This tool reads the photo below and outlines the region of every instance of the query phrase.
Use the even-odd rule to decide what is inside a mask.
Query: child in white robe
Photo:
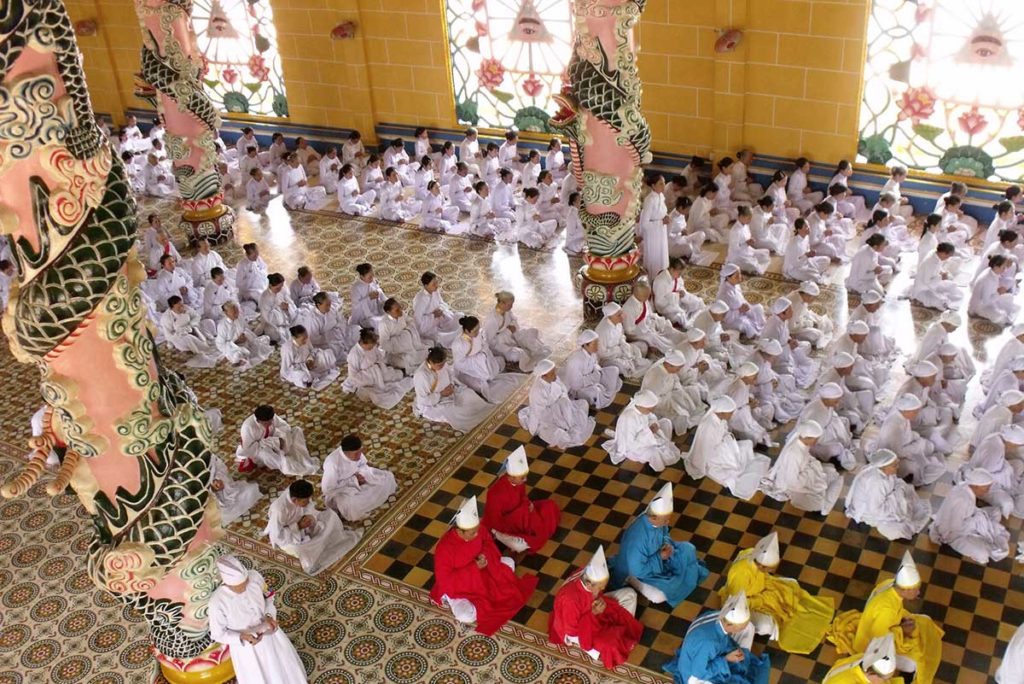
[[[794,223],[794,232],[786,246],[783,263],[783,275],[788,278],[799,281],[811,281],[819,283],[825,279],[831,260],[830,256],[820,255],[811,247],[809,238],[810,230],[808,223],[804,218],[797,218]]]
[[[814,190],[809,186],[808,175],[811,169],[811,164],[806,158],[800,157],[794,163],[794,167],[789,176],[786,191],[788,201],[801,212],[807,212],[822,201],[824,197],[823,193]]]
[[[300,317],[307,330],[311,345],[318,349],[331,351],[337,359],[345,358],[358,339],[360,328],[349,323],[342,313],[342,304],[340,299],[332,299],[329,293],[320,291],[313,296],[312,301],[301,309]]]
[[[671,257],[668,262],[667,268],[658,273],[652,284],[654,305],[656,312],[678,327],[685,327],[689,325],[689,321],[704,307],[701,299],[687,291],[682,276],[684,261],[678,257]]]
[[[368,263],[361,263],[356,266],[357,278],[351,286],[350,295],[351,313],[348,323],[362,327],[369,327],[376,328],[384,312],[383,304],[388,299],[375,277],[372,265]]]
[[[622,325],[623,317],[621,306],[613,302],[608,302],[602,308],[603,317],[594,330],[598,335],[598,358],[600,363],[615,366],[623,377],[633,379],[641,378],[652,363],[645,358],[647,351],[647,344],[641,341],[631,342],[627,339]]]
[[[517,364],[522,372],[531,372],[538,361],[548,357],[552,350],[539,338],[539,330],[522,326],[513,312],[515,297],[513,293],[506,291],[501,291],[495,294],[496,304],[494,309],[489,312],[483,323],[483,335],[492,353],[507,364]]]
[[[320,469],[320,462],[310,456],[302,429],[290,425],[268,405],[261,405],[242,422],[240,441],[235,453],[235,458],[239,463],[238,468],[240,472],[250,472],[257,466],[278,471],[285,475],[300,476],[316,474]]]
[[[954,243],[960,249],[967,251],[967,244],[973,235],[971,227],[964,221],[965,217],[959,197],[951,196],[944,199],[944,206],[941,212],[942,219],[941,226],[945,233],[939,233],[944,240]]]
[[[326,505],[335,511],[345,520],[354,522],[365,519],[375,510],[384,504],[397,490],[396,478],[392,472],[371,466],[364,453],[361,439],[357,435],[351,434],[342,438],[340,445],[325,458],[321,485]]]
[[[400,176],[394,167],[387,167],[384,173],[385,180],[380,189],[380,219],[402,223],[409,220],[414,216],[418,214],[422,204],[414,200],[403,201],[403,187],[400,181]]]
[[[756,248],[749,226],[752,220],[752,213],[750,207],[746,205],[741,205],[736,208],[737,218],[731,229],[729,236],[729,244],[726,259],[729,263],[734,263],[743,271],[761,275],[765,272],[770,261],[769,250]]]
[[[746,355],[745,347],[740,343],[738,331],[725,329],[724,324],[725,318],[729,311],[729,307],[724,301],[716,300],[709,305],[703,308],[694,318],[691,323],[691,329],[699,330],[705,334],[705,348],[708,354],[721,363],[729,363],[731,358],[741,358]]]
[[[774,214],[775,199],[769,195],[765,195],[757,199],[756,206],[752,208],[753,215],[749,227],[754,243],[754,247],[767,250],[775,255],[783,255],[786,247],[789,230],[788,224],[778,219]]]
[[[377,332],[365,327],[359,334],[358,343],[351,348],[347,356],[347,376],[342,385],[342,391],[356,394],[360,399],[371,402],[381,408],[388,410],[394,408],[413,386],[413,378],[404,376],[402,371],[386,364],[384,352],[379,348]]]
[[[753,452],[753,443],[747,440],[737,440],[730,429],[729,422],[736,407],[734,401],[726,395],[713,400],[709,409],[698,424],[691,448],[683,461],[687,474],[694,479],[700,479],[706,476],[730,490],[731,495],[743,500],[749,500],[757,491],[760,483],[772,464],[767,456]]]
[[[310,575],[316,575],[335,564],[357,544],[362,536],[362,530],[346,530],[335,512],[330,510],[317,510],[312,501],[314,489],[312,484],[304,480],[296,480],[271,504],[268,514],[268,524],[265,532],[269,537],[272,546],[298,559],[303,571]]]
[[[505,400],[518,386],[524,377],[521,373],[503,373],[504,363],[491,352],[486,337],[482,332],[479,320],[473,316],[463,316],[458,322],[462,330],[462,334],[452,342],[453,367],[458,380],[480,394],[484,399],[493,404],[497,404]]]
[[[751,389],[761,404],[771,404],[774,408],[773,421],[780,424],[787,422],[798,415],[802,409],[806,400],[804,394],[797,389],[796,380],[782,362],[782,352],[781,345],[777,340],[764,338],[758,340],[756,348],[747,359],[758,366],[759,370],[756,383]]]
[[[819,383],[822,387],[830,383],[840,387],[841,397],[834,411],[848,423],[851,434],[860,434],[872,416],[877,392],[877,388],[872,381],[853,375],[856,361],[852,355],[846,352],[841,352],[832,356],[829,362],[831,367],[820,376]]]
[[[276,132],[272,134],[272,141],[268,151],[268,168],[270,172],[276,175],[280,175],[281,168],[285,163],[285,157],[289,153],[282,133]]]
[[[594,409],[601,409],[609,406],[623,385],[617,368],[612,365],[601,365],[599,357],[599,335],[593,330],[588,329],[581,332],[577,338],[577,347],[567,358],[559,374],[562,381],[567,387],[569,395],[572,399],[585,399]]]
[[[543,249],[553,246],[558,225],[554,219],[543,220],[539,206],[540,192],[535,188],[527,188],[523,194],[523,198],[517,205],[515,222],[518,241],[533,249]]]
[[[993,477],[983,469],[972,469],[966,473],[963,481],[948,492],[935,516],[929,531],[931,542],[938,544],[947,544],[960,554],[982,565],[1003,560],[1009,555],[1009,532],[1002,523],[1000,509],[993,507],[978,508],[977,500],[987,495],[993,484]]]
[[[385,352],[387,364],[401,370],[408,375],[413,373],[426,357],[428,346],[421,339],[414,323],[411,318],[405,315],[402,307],[396,299],[388,298],[384,303],[384,313],[377,326],[381,349]]]
[[[471,234],[480,237],[491,237],[500,242],[515,242],[516,238],[512,219],[499,217],[493,208],[490,189],[486,182],[481,180],[474,183],[475,196],[471,204],[469,222]]]
[[[250,176],[246,184],[246,209],[253,212],[262,212],[267,209],[270,199],[270,188],[261,169],[255,168],[250,170],[249,175]]]
[[[334,146],[329,146],[326,153],[318,162],[319,180],[328,195],[333,194],[337,191],[342,163]]]
[[[790,434],[778,457],[760,484],[766,495],[778,501],[787,501],[799,509],[827,516],[834,507],[842,491],[843,477],[831,464],[822,463],[810,454],[821,435],[821,427],[813,420],[801,420]]]
[[[341,168],[336,189],[340,208],[343,213],[354,216],[367,216],[372,212],[373,204],[376,199],[376,192],[372,190],[361,191],[355,173],[355,167],[351,164],[346,163]]]
[[[415,394],[413,412],[415,416],[431,421],[446,423],[456,430],[468,433],[487,417],[493,407],[475,392],[467,387],[457,383],[451,371],[447,366],[445,349],[438,347],[433,347],[428,351],[426,359],[416,371],[413,377]]]
[[[716,207],[716,202],[718,190],[718,186],[712,182],[701,188],[698,197],[694,199],[688,217],[688,226],[691,231],[699,231],[703,233],[706,240],[721,243],[726,242],[726,231],[729,220],[729,216]]]
[[[762,304],[752,305],[746,300],[740,285],[743,281],[743,277],[738,266],[727,262],[721,269],[721,280],[716,299],[725,303],[729,307],[723,323],[729,328],[737,330],[744,337],[750,338],[759,336],[765,325],[765,317]]]
[[[235,480],[230,476],[227,467],[221,459],[214,454],[211,458],[210,473],[210,488],[219,506],[221,524],[226,527],[240,518],[250,510],[262,496],[257,483],[240,480]]]
[[[984,250],[979,256],[979,263],[974,278],[979,277],[987,268],[990,257],[996,255],[1001,255],[1009,261],[1010,265],[1001,275],[1000,285],[1013,292],[1017,283],[1017,277],[1024,252],[1024,247],[1018,242],[1020,235],[1017,231],[1008,229],[1000,233],[997,241]]]
[[[441,191],[438,181],[432,180],[427,185],[427,193],[423,201],[421,209],[421,224],[424,229],[444,233],[456,232],[459,212],[459,207],[448,205]]]
[[[1010,389],[1003,392],[998,398],[998,402],[981,414],[969,444],[968,453],[973,452],[984,438],[999,431],[1004,427],[1019,422],[1024,411],[1024,393],[1014,389]]]
[[[586,235],[580,217],[580,211],[581,193],[573,192],[568,196],[564,214],[565,232],[565,242],[563,246],[564,251],[573,256],[582,254],[586,248]]]
[[[240,315],[240,307],[235,301],[227,301],[222,306],[223,316],[218,323],[215,341],[216,347],[221,356],[240,370],[246,370],[262,363],[271,355],[272,351],[269,338],[265,336],[258,336],[250,330]]]
[[[1002,275],[1011,267],[1011,263],[1005,256],[996,255],[989,258],[988,266],[973,283],[971,295],[968,305],[968,311],[970,315],[986,319],[999,325],[1007,325],[1014,322],[1019,312],[1019,308],[1014,301],[1014,292],[1002,284]]]
[[[553,449],[563,450],[585,444],[593,433],[596,421],[588,416],[588,404],[586,400],[570,398],[567,388],[557,376],[555,363],[545,358],[534,369],[534,377],[529,394],[528,404],[518,411],[518,420],[525,430],[538,437]]]
[[[646,390],[655,394],[659,401],[654,412],[657,417],[668,419],[672,424],[674,433],[680,435],[698,424],[706,408],[701,398],[701,392],[698,384],[682,381],[685,376],[681,371],[690,367],[687,357],[681,350],[673,349],[662,359],[654,363],[644,375],[641,384],[641,390]]]
[[[911,297],[923,306],[944,310],[952,310],[959,309],[964,295],[946,263],[955,255],[955,247],[951,243],[943,242],[938,245],[935,251],[924,258],[919,264],[911,292]]]
[[[668,238],[668,253],[670,257],[680,257],[694,262],[707,263],[707,255],[701,250],[707,236],[703,231],[694,229],[688,224],[688,217],[692,208],[692,200],[687,196],[680,196],[675,199],[673,210],[669,213]]]
[[[422,341],[430,346],[438,345],[448,348],[461,332],[459,321],[463,314],[455,311],[445,302],[440,290],[441,278],[432,272],[428,271],[423,273],[420,280],[422,288],[415,296],[412,303],[412,311],[415,324]]]
[[[453,206],[457,207],[461,213],[471,213],[473,201],[476,196],[473,185],[473,181],[466,164],[460,162],[455,166],[455,171],[451,176],[446,186],[445,191]]]
[[[902,196],[901,191],[901,184],[907,177],[907,169],[899,165],[894,165],[890,170],[890,177],[883,187],[882,192],[892,194],[896,201],[896,205],[893,209],[893,213],[908,221],[913,215],[913,207],[910,205],[909,198]]]
[[[167,299],[167,308],[160,317],[160,330],[165,341],[175,349],[191,355],[186,365],[195,368],[209,368],[215,366],[218,359],[213,346],[215,331],[212,321],[201,319],[199,312],[186,306],[181,297],[174,295]]]
[[[886,286],[893,280],[893,269],[888,266],[884,266],[879,263],[879,255],[885,248],[887,243],[884,235],[876,233],[870,236],[862,247],[860,247],[850,262],[850,271],[846,279],[846,288],[859,295],[871,290],[883,293]]]
[[[235,267],[235,281],[236,289],[240,303],[250,302],[257,303],[268,286],[268,269],[266,264],[260,256],[257,243],[247,243],[243,245],[244,256]]]
[[[498,218],[506,218],[513,221],[516,219],[517,205],[514,194],[513,175],[508,169],[501,169],[494,182],[488,181],[488,185],[491,189],[492,209]]]
[[[899,458],[893,451],[879,450],[869,456],[868,465],[859,471],[852,482],[845,499],[845,514],[853,521],[871,526],[887,540],[911,539],[925,528],[931,520],[932,509],[928,500],[919,497],[912,486],[898,476]]]
[[[602,443],[602,448],[609,453],[612,464],[616,465],[627,459],[648,465],[656,472],[660,472],[679,461],[682,456],[679,450],[672,441],[672,425],[668,419],[660,419],[653,413],[659,402],[657,396],[652,392],[641,390],[618,416],[612,438]]]
[[[274,342],[282,345],[289,337],[289,328],[297,322],[298,316],[298,309],[292,301],[284,288],[284,277],[278,273],[273,273],[268,276],[268,286],[259,299],[259,327],[261,332],[265,334]]]
[[[336,357],[331,349],[318,349],[310,343],[308,334],[304,326],[296,325],[289,328],[290,338],[281,346],[280,359],[280,375],[282,379],[302,389],[323,390],[336,380],[339,374]]]

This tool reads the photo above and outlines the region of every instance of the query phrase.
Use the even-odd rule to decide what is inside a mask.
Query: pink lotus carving
[[[910,88],[901,96],[900,104],[901,110],[898,116],[900,120],[911,118],[914,123],[918,123],[923,119],[929,118],[935,112],[936,97],[928,87]]]

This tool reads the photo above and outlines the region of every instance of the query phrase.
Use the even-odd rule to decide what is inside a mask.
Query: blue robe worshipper
[[[745,594],[741,592],[728,600],[722,610],[704,613],[691,624],[674,659],[664,666],[664,670],[672,675],[674,684],[768,684],[771,668],[767,654],[756,656],[748,649],[755,633],[750,623]],[[742,659],[735,663],[738,653],[742,653]]]
[[[630,584],[630,578],[635,589],[653,603],[667,602],[673,609],[686,598],[710,574],[703,562],[697,558],[695,547],[690,543],[671,540],[667,519],[672,512],[672,495],[671,484],[667,483],[649,505],[646,513],[633,521],[623,534],[618,555],[609,560],[611,575],[610,588],[618,589]],[[663,549],[670,548],[672,553],[665,559]]]

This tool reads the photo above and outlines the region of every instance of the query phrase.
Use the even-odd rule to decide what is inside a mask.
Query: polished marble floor
[[[383,411],[342,393],[339,386],[301,395],[279,380],[276,356],[255,371],[186,368],[179,354],[164,353],[186,376],[205,407],[222,410],[225,428],[216,441],[219,454],[230,462],[240,423],[256,403],[273,403],[290,421],[303,427],[312,453],[322,458],[351,430],[362,434],[370,459],[397,472],[398,494],[369,520],[363,543],[344,560],[315,579],[304,576],[292,560],[272,551],[261,536],[268,504],[287,480],[264,471],[253,475],[266,497],[251,513],[230,527],[224,543],[254,562],[281,593],[283,625],[298,646],[313,682],[545,682],[664,681],[660,669],[701,607],[718,605],[713,593],[731,556],[771,529],[779,529],[784,545],[784,572],[814,591],[835,597],[838,608],[859,607],[879,574],[893,571],[904,548],[914,548],[928,588],[916,609],[930,613],[947,629],[940,682],[986,682],[1013,630],[1024,621],[1024,586],[1012,558],[984,569],[918,537],[912,545],[890,544],[834,511],[824,519],[761,497],[741,503],[708,480],[693,482],[677,466],[663,476],[678,482],[676,537],[694,540],[713,573],[689,600],[672,612],[647,606],[638,615],[648,628],[629,663],[608,674],[593,665],[583,653],[546,643],[546,616],[551,606],[551,591],[597,541],[613,546],[622,526],[638,512],[658,480],[650,470],[611,466],[600,446],[600,430],[614,421],[612,408],[598,413],[599,428],[586,446],[561,452],[548,450],[520,429],[514,413],[525,397],[525,385],[469,436],[412,417],[409,397],[392,411]],[[277,200],[265,217],[242,211],[235,243],[218,248],[230,265],[239,259],[241,242],[257,241],[269,266],[291,278],[298,265],[311,265],[323,287],[346,294],[357,262],[371,261],[386,292],[408,302],[417,291],[419,274],[428,269],[442,274],[447,301],[459,310],[484,314],[498,289],[514,290],[521,321],[537,328],[559,357],[568,351],[582,318],[572,274],[581,264],[558,250],[543,252],[460,237],[444,237],[369,220],[346,219],[331,212],[286,212]],[[38,484],[25,499],[0,504],[0,682],[143,682],[151,677],[145,626],[89,584],[79,558],[89,535],[88,519],[73,497],[46,498]],[[535,467],[530,486],[555,498],[565,511],[562,531],[524,567],[541,575],[540,587],[526,608],[493,639],[467,632],[426,598],[432,568],[430,550],[461,496],[483,491],[496,475],[501,458],[518,443],[526,443]],[[0,409],[0,476],[9,477],[22,454],[37,396],[11,393]],[[938,315],[899,298],[910,282],[901,274],[886,305],[886,324],[904,352],[912,351],[921,332]],[[836,656],[829,645],[808,656],[788,656],[772,648],[774,682],[817,682]],[[957,333],[957,342],[970,346],[981,368],[994,356],[1007,333],[974,320]],[[764,304],[796,286],[771,273],[747,281],[748,298]],[[817,307],[844,324],[849,304],[838,272]],[[0,368],[12,386],[32,387],[39,381],[34,368],[16,364],[0,342]],[[717,268],[692,267],[686,275],[688,288],[709,300],[717,287]],[[145,202],[140,214],[153,209],[172,216],[173,204]],[[936,504],[949,485],[944,481],[930,488]],[[966,417],[960,428],[961,440],[969,436],[974,422]],[[968,407],[980,397],[976,380],[968,395]],[[624,405],[635,388],[627,386],[615,403]],[[1021,523],[1010,521],[1015,551]],[[902,380],[897,363],[890,389]]]

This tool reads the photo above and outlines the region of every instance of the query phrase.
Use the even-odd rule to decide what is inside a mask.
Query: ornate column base
[[[631,295],[634,284],[641,275],[641,270],[637,262],[639,258],[639,251],[635,249],[623,256],[603,258],[584,255],[587,264],[579,269],[576,278],[583,300],[585,322],[593,322],[602,318],[602,306],[609,302],[623,303]]]
[[[219,204],[212,207],[205,208],[194,212],[186,210],[183,214],[179,226],[189,237],[190,244],[194,246],[200,239],[208,239],[218,243],[228,240],[233,236],[234,212],[228,205]]]
[[[158,652],[153,653],[160,665],[161,672],[170,684],[222,684],[234,678],[235,674],[233,668],[228,647],[222,644],[215,644],[212,648],[194,658],[187,660],[166,657]]]

